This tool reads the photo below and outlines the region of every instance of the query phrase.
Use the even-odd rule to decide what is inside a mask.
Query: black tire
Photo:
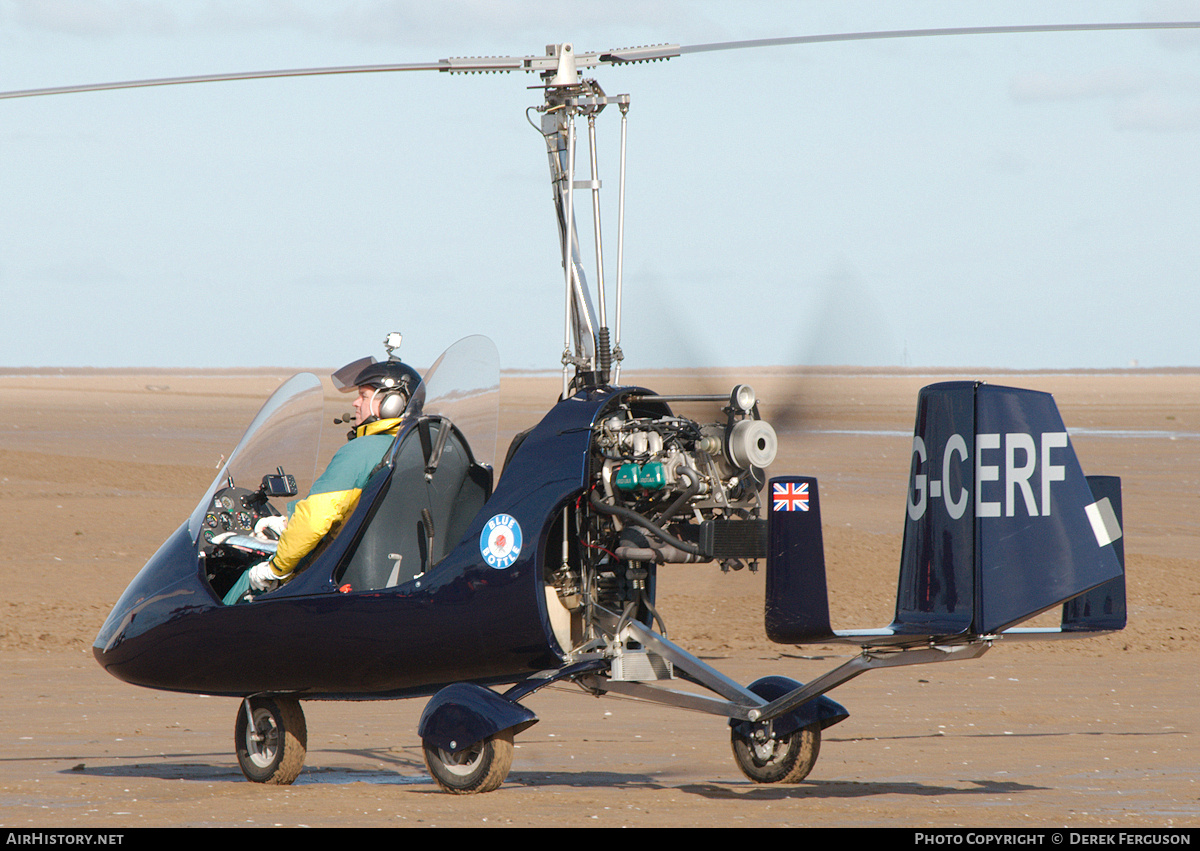
[[[731,731],[731,743],[734,756],[739,768],[746,777],[757,783],[798,783],[807,777],[818,759],[821,739],[820,727],[815,723],[787,735],[758,742],[741,734],[736,730]]]
[[[493,791],[501,785],[511,769],[513,754],[513,733],[511,729],[499,732],[466,749],[454,754],[426,742],[423,746],[425,762],[434,780],[442,790],[455,794],[473,794]]]
[[[301,772],[306,755],[307,737],[306,723],[299,701],[289,698],[251,698],[239,707],[235,729],[235,748],[240,768],[247,779],[254,782],[277,785],[290,785]],[[253,718],[253,728],[249,722],[247,710]]]

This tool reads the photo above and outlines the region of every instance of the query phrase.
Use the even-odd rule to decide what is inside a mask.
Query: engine
[[[589,506],[598,517],[597,531],[613,554],[623,561],[673,563],[719,560],[727,569],[764,556],[765,526],[759,518],[759,494],[765,479],[764,469],[774,461],[778,442],[772,426],[760,419],[753,391],[746,385],[737,386],[723,410],[725,421],[705,424],[669,414],[665,403],[671,399],[687,400],[715,398],[631,396],[600,420],[594,434]]]
[[[619,396],[593,427],[588,490],[561,515],[561,550],[558,569],[548,571],[547,584],[554,589],[565,618],[555,628],[561,644],[580,652],[606,643],[595,621],[600,610],[645,622],[660,619],[653,605],[653,573],[657,564],[718,561],[724,570],[752,567],[766,555],[766,521],[760,518],[760,492],[777,450],[777,437],[769,424],[760,419],[753,391],[746,385],[737,386],[722,409],[726,419],[706,424],[672,414],[667,404],[676,401],[725,401],[724,397],[674,397],[634,394]]]
[[[723,570],[756,569],[758,560],[766,557],[766,521],[760,517],[760,494],[765,482],[765,470],[774,460],[778,445],[774,429],[760,418],[753,389],[739,384],[729,396],[661,396],[636,392],[618,396],[593,426],[588,489],[562,513],[558,531],[551,534],[551,546],[561,546],[561,558],[547,554],[547,581],[568,618],[555,627],[561,643],[578,653],[605,643],[601,631],[614,636],[620,629],[596,630],[596,616],[606,612],[644,622],[660,619],[653,605],[655,566],[667,563],[719,562]],[[721,403],[724,419],[704,424],[672,413],[669,403],[700,401]]]

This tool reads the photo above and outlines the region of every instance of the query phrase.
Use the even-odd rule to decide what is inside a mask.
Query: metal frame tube
[[[626,168],[626,151],[628,102],[624,101],[619,104],[621,119],[619,165],[617,259],[615,294],[614,340],[613,345],[614,357],[613,384],[619,383],[622,355],[620,347],[623,276],[623,250]]]
[[[750,721],[757,713],[754,707],[692,693],[636,682],[613,681],[609,679],[590,674],[579,678],[580,684],[593,691],[614,694],[683,709],[746,721]]]
[[[565,309],[563,383],[562,397],[566,398],[569,392],[570,364],[568,357],[571,351],[572,319],[574,292],[573,284],[574,272],[573,245],[574,220],[573,213],[573,188],[575,165],[575,133],[574,116],[569,111],[566,116],[567,142],[567,172],[564,176],[565,184],[565,222],[562,253],[565,279]]]
[[[989,640],[951,647],[937,646],[881,653],[867,651],[799,688],[776,699],[762,708],[760,718],[765,721],[774,719],[869,670],[918,664],[973,659],[983,655],[991,646]]]
[[[993,644],[990,638],[982,637],[961,644],[937,645],[885,651],[867,650],[802,686],[769,702],[637,621],[624,621],[613,613],[596,605],[592,612],[599,625],[615,640],[624,641],[628,637],[667,660],[691,680],[725,699],[717,700],[700,695],[674,691],[647,683],[613,681],[592,675],[582,679],[588,688],[754,722],[768,722],[789,712],[869,670],[939,662],[975,659],[987,652]],[[612,635],[619,626],[622,634]]]
[[[608,328],[602,243],[598,167],[596,143],[595,112],[588,114],[589,151],[590,159],[592,200],[597,277],[597,288],[599,319],[599,328]]]
[[[755,708],[765,704],[764,700],[714,668],[708,665],[662,636],[654,632],[639,622],[630,620],[625,622],[623,629],[642,645],[667,659],[676,667],[687,672],[690,678],[717,694],[735,703]],[[615,614],[598,606],[594,608],[602,627],[610,631],[619,626],[620,620]],[[615,636],[619,641],[622,636]]]

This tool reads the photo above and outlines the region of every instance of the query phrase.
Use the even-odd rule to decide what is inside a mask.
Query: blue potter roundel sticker
[[[482,557],[489,566],[496,569],[506,569],[514,563],[520,554],[522,543],[522,532],[519,524],[512,516],[505,514],[497,514],[486,523],[481,533],[479,544]]]

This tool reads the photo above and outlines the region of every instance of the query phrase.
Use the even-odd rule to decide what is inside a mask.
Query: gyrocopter
[[[737,767],[753,782],[798,783],[818,759],[822,730],[849,717],[827,692],[871,669],[976,658],[1001,640],[1089,635],[1124,628],[1126,616],[1119,479],[1084,476],[1052,397],[1044,393],[967,381],[934,384],[918,394],[895,617],[886,628],[835,631],[829,619],[818,481],[802,475],[767,475],[778,441],[748,384],[714,395],[670,396],[620,382],[625,142],[630,96],[609,94],[580,70],[666,59],[711,50],[864,38],[1103,29],[1194,27],[1196,23],[1008,27],[845,34],[692,46],[664,45],[586,53],[560,43],[539,56],[446,59],[431,63],[218,75],[3,93],[10,97],[265,77],[422,70],[462,73],[521,70],[541,76],[540,130],[545,141],[563,262],[565,300],[561,395],[543,418],[508,445],[498,479],[499,356],[485,337],[468,337],[451,346],[402,397],[396,431],[347,511],[285,581],[255,593],[234,591],[250,566],[274,558],[281,543],[265,528],[282,525],[287,502],[315,473],[323,410],[321,382],[309,373],[291,378],[267,401],[192,513],[144,566],[115,605],[94,641],[94,656],[109,674],[154,689],[237,698],[234,745],[245,777],[261,783],[290,784],[302,771],[307,737],[302,701],[429,698],[418,727],[428,768],[439,787],[460,794],[499,788],[511,768],[514,737],[539,720],[521,701],[554,683],[727,718]],[[846,644],[860,649],[851,659],[806,684],[774,674],[742,686],[667,638],[657,609],[656,570],[660,564],[715,562],[730,566],[766,564],[765,628],[770,639],[783,644]],[[606,112],[620,115],[617,263],[605,274],[596,150],[597,120]],[[594,296],[585,274],[575,210],[579,192],[591,202],[596,269]],[[1029,628],[1020,624],[1061,605],[1061,626]],[[711,404],[709,422],[679,416],[671,406]],[[580,169],[576,136],[586,131],[590,158]],[[270,654],[245,654],[246,646],[270,646]],[[339,382],[353,390],[355,369]],[[399,340],[388,337],[388,363]]]

